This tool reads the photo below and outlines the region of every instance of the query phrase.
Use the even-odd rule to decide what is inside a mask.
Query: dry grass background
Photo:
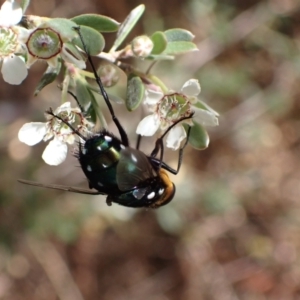
[[[176,198],[167,206],[156,211],[127,209],[116,205],[106,207],[104,198],[56,192],[17,184],[17,178],[32,179],[47,183],[84,184],[85,179],[72,154],[62,166],[53,168],[42,163],[41,154],[45,145],[28,148],[17,141],[17,132],[23,123],[31,120],[42,121],[42,111],[56,104],[59,94],[55,86],[48,87],[34,99],[32,92],[45,67],[42,63],[35,65],[23,86],[8,86],[1,78],[0,103],[0,159],[1,169],[0,192],[0,299],[11,300],[96,300],[148,300],[238,300],[279,300],[300,299],[300,101],[300,4],[298,0],[273,0],[219,1],[215,0],[155,1],[145,0],[146,12],[134,34],[149,33],[174,27],[183,27],[193,32],[200,51],[180,57],[177,61],[160,64],[155,70],[171,88],[179,88],[188,78],[198,78],[202,86],[201,97],[221,114],[219,127],[209,130],[211,141],[209,148],[203,151],[195,151],[188,146],[180,174],[172,177],[177,187]],[[71,17],[80,13],[96,12],[110,16],[120,21],[141,1],[33,0],[28,13],[56,17]],[[122,117],[133,141],[135,123]],[[170,164],[176,164],[177,156],[170,152],[166,155]],[[145,141],[144,150],[149,151],[150,143]],[[107,45],[114,37],[107,35]]]

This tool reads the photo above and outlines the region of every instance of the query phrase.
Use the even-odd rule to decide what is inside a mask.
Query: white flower
[[[14,2],[14,0],[7,0],[2,4],[0,12],[0,26],[9,27],[15,25],[19,23],[22,17],[22,9],[18,3]]]
[[[157,130],[160,129],[164,131],[181,118],[189,116],[194,111],[193,119],[196,122],[206,126],[214,126],[218,125],[218,113],[197,98],[201,90],[198,80],[194,79],[189,79],[182,87],[180,92],[169,91],[168,93],[164,94],[160,91],[151,90],[147,90],[144,102],[152,113],[140,121],[137,128],[136,133],[145,136],[153,136]],[[186,139],[186,132],[181,123],[174,126],[167,135],[166,146],[174,150],[178,149],[182,140]],[[192,125],[192,121],[188,120],[186,122],[190,125]]]
[[[67,144],[72,144],[75,142],[77,135],[69,126],[53,116],[48,114],[47,117],[48,121],[44,123],[40,122],[25,123],[19,131],[18,136],[19,140],[27,145],[32,146],[43,140],[46,141],[53,138],[44,151],[42,157],[47,164],[56,166],[63,162],[67,155]],[[54,114],[60,117],[75,128],[81,133],[87,133],[93,125],[84,118],[79,108],[71,108],[70,102],[66,102],[55,110]]]
[[[2,63],[1,72],[5,81],[11,84],[20,84],[27,76],[28,72],[26,66],[25,61],[23,57],[15,54],[25,53],[23,48],[21,44],[19,39],[22,34],[25,30],[13,28],[13,26],[19,23],[22,17],[22,10],[18,3],[17,3],[12,0],[11,1],[7,0],[2,5],[0,11],[0,55]]]

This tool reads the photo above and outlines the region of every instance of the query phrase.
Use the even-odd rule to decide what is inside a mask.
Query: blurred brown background
[[[209,130],[211,141],[209,148],[201,152],[187,148],[180,174],[172,177],[177,187],[176,197],[170,204],[156,211],[129,209],[115,205],[107,207],[103,198],[66,193],[20,185],[16,180],[22,178],[48,183],[58,183],[75,186],[84,184],[85,178],[71,152],[66,162],[57,168],[44,165],[41,156],[45,143],[31,148],[18,142],[17,133],[23,123],[31,121],[43,121],[43,111],[58,102],[59,92],[55,84],[44,89],[37,97],[33,97],[33,90],[46,66],[41,63],[34,66],[22,86],[10,86],[1,79],[0,102],[0,161],[1,169],[0,192],[0,299],[11,300],[92,300],[96,299],[111,300],[193,300],[197,299],[228,300],[300,299],[300,101],[300,4],[298,0],[244,0],[184,0],[146,1],[146,11],[134,34],[141,34],[181,26],[195,33],[199,52],[181,56],[175,62],[163,62],[153,70],[173,89],[179,89],[188,78],[199,78],[202,87],[201,98],[221,113],[220,126]],[[27,13],[55,17],[67,17],[90,12],[108,15],[120,21],[141,1],[33,0]],[[167,152],[167,162],[176,166],[177,153]],[[123,119],[133,141],[135,125]],[[113,40],[113,35],[106,35],[108,47]]]

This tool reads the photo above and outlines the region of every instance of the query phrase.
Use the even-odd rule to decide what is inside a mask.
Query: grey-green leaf
[[[176,55],[198,50],[197,46],[194,43],[185,41],[177,41],[173,42],[169,42],[164,52],[164,54],[172,55]]]
[[[59,62],[56,69],[51,68],[53,67],[48,67],[38,84],[34,92],[35,97],[45,86],[46,86],[54,81],[58,75],[61,69],[61,62]]]
[[[90,121],[91,121],[95,124],[97,121],[97,113],[96,109],[98,110],[98,114],[101,115],[103,114],[99,111],[97,104],[96,106],[95,104],[97,103],[95,97],[93,93],[88,89],[89,96],[91,101],[91,104],[88,109],[86,114],[90,117],[89,120]]]
[[[157,55],[161,53],[166,49],[167,45],[167,39],[166,35],[162,32],[160,31],[156,31],[158,32],[153,33],[151,37],[150,37],[152,41],[154,46],[153,47],[151,54]]]
[[[67,19],[61,18],[55,18],[50,20],[45,23],[44,23],[39,27],[44,28],[51,27],[51,28],[59,33],[64,37],[71,39],[78,35],[78,34],[74,29],[74,27],[78,27],[78,25],[74,22],[71,21]]]
[[[166,37],[168,42],[183,41],[191,42],[194,38],[195,36],[189,31],[184,29],[178,28],[173,28],[175,29],[170,29],[165,31],[164,33]]]
[[[93,28],[82,25],[81,27],[80,25],[80,31],[84,40],[84,42],[90,55],[96,55],[100,53],[103,49],[105,45],[105,41],[104,38],[101,33],[100,33],[94,29]],[[83,49],[83,45],[78,35],[72,42],[76,45],[82,49]]]
[[[145,9],[145,5],[141,4],[131,11],[130,13],[120,27],[117,34],[117,37],[110,51],[111,52],[115,51],[121,44],[125,39],[131,31],[143,13]]]
[[[209,144],[209,136],[207,132],[204,128],[204,127],[199,124],[195,122],[194,121],[194,126],[191,127],[191,129],[189,139],[189,145],[190,143],[193,148],[200,150],[207,148]],[[188,125],[184,124],[185,129],[187,130],[187,126]]]
[[[90,27],[100,32],[114,32],[118,30],[119,28],[120,23],[113,19],[106,16],[95,14],[83,14],[70,19],[74,22],[79,25],[82,25]]]
[[[76,79],[76,89],[75,87],[76,92],[75,93],[78,100],[84,111],[88,111],[91,105],[92,100],[91,98],[91,94],[88,89],[88,86],[86,81],[82,79],[78,79],[77,81]]]
[[[138,76],[129,76],[127,87],[126,102],[126,106],[129,111],[133,111],[134,110],[139,106],[142,101],[144,97],[145,89],[144,85],[140,77]]]

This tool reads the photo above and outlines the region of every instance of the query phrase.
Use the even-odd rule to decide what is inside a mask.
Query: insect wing
[[[117,167],[116,177],[118,186],[121,191],[127,191],[132,189],[137,186],[142,182],[152,177],[157,176],[146,155],[142,152],[132,148],[128,147],[122,150],[121,149],[120,158]]]

